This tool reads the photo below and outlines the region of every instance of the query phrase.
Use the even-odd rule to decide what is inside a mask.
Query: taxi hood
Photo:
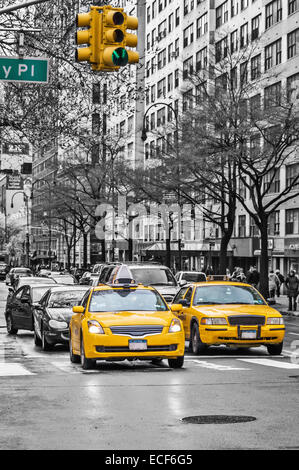
[[[243,314],[246,315],[270,315],[277,314],[281,315],[279,311],[267,305],[245,305],[241,304],[231,305],[205,305],[193,306],[193,308],[200,313],[209,316],[237,315]]]
[[[111,326],[118,326],[125,325],[123,326],[150,325],[158,325],[169,326],[174,316],[170,311],[161,312],[145,311],[123,311],[121,312],[116,312],[90,313],[90,317],[89,319],[98,321],[104,328],[108,328]]]

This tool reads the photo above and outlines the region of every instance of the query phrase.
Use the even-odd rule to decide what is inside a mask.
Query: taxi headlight
[[[181,324],[179,319],[173,319],[170,325],[169,329],[169,333],[176,333],[180,331],[181,331]]]
[[[267,320],[267,324],[270,325],[279,325],[284,324],[284,321],[282,317],[268,317]]]
[[[54,329],[62,330],[68,328],[68,324],[64,321],[59,321],[51,319],[49,322],[49,326]]]
[[[210,317],[208,318],[202,318],[201,320],[201,324],[208,325],[227,325],[227,321],[226,318],[222,317]]]
[[[104,331],[101,325],[96,321],[88,321],[88,327],[89,333],[94,334],[104,334]]]

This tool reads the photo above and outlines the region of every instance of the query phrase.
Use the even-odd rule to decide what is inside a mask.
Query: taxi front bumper
[[[142,337],[143,338],[109,334],[92,334],[87,331],[84,335],[84,348],[86,357],[92,359],[121,359],[132,358],[149,360],[152,358],[175,358],[184,355],[185,345],[185,339],[184,332],[160,334]],[[146,341],[146,349],[138,350],[131,350],[129,345],[131,341],[141,341]]]
[[[285,335],[285,327],[282,325],[248,326],[225,326],[220,325],[214,326],[200,326],[200,337],[202,342],[209,345],[225,344],[229,344],[248,347],[248,345],[256,346],[261,345],[282,343]]]

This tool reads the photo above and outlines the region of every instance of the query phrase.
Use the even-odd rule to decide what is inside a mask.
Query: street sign
[[[48,83],[48,59],[44,58],[31,58],[9,57],[0,57],[0,81],[16,82],[31,83]]]

